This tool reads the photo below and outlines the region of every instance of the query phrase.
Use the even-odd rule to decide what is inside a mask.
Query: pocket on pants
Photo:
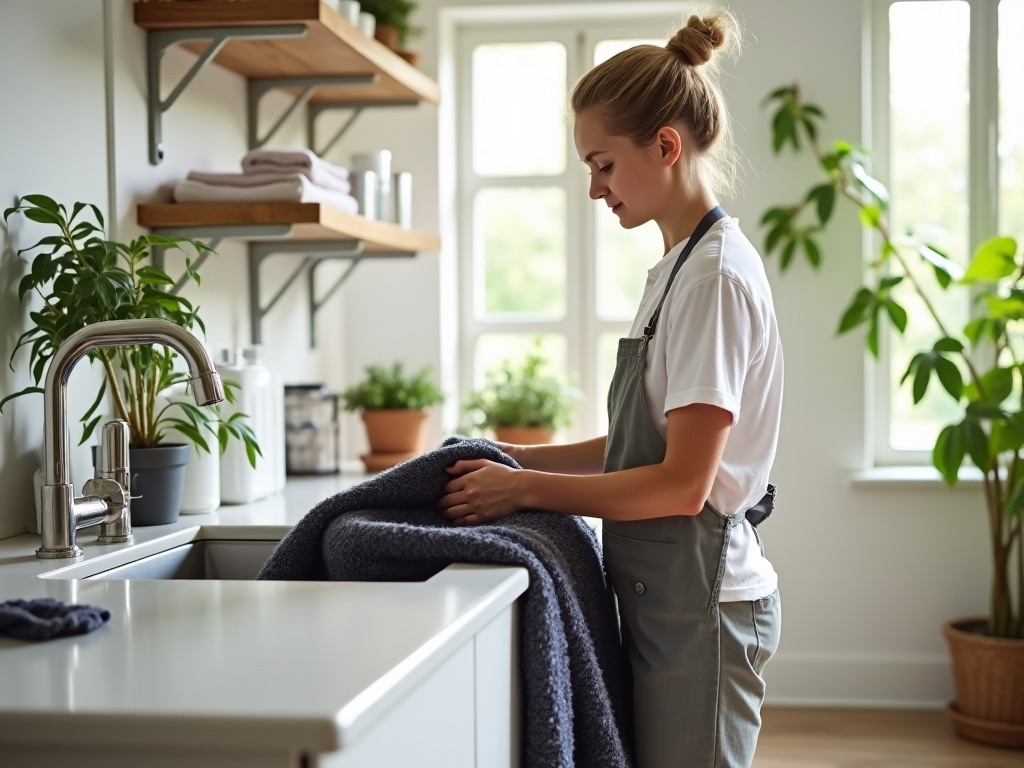
[[[777,590],[769,596],[753,601],[753,621],[757,639],[757,648],[753,662],[754,669],[759,675],[767,662],[777,651],[781,635],[781,604],[779,592]]]

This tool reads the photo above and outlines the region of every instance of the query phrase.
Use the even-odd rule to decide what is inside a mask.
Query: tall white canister
[[[215,434],[204,432],[203,436],[210,450],[206,452],[194,444],[185,471],[184,487],[180,510],[182,514],[198,514],[210,512],[218,508],[221,502],[220,485],[220,456],[219,445]],[[166,416],[188,421],[184,411],[174,404],[180,402],[194,404],[193,397],[188,393],[186,384],[182,383],[169,388],[160,393],[157,398],[158,412],[167,407]],[[190,444],[190,440],[173,426],[166,430],[165,442]]]
[[[225,421],[237,412],[246,414],[263,456],[257,456],[255,469],[249,462],[244,443],[232,439],[220,460],[221,478],[221,501],[228,504],[247,503],[266,497],[284,488],[283,455],[283,388],[279,380],[263,365],[261,347],[250,347],[240,356],[237,351],[225,351],[218,366],[222,378],[236,382],[239,386],[235,392],[235,403],[222,405],[222,413]]]

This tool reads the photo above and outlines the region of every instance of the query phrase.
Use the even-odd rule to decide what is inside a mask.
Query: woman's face
[[[589,194],[592,199],[604,201],[618,217],[622,228],[631,229],[657,218],[666,198],[667,187],[671,179],[670,169],[675,159],[668,160],[658,139],[649,147],[640,147],[629,137],[608,134],[600,117],[592,110],[585,110],[576,116],[573,132],[577,153],[590,170],[590,183]]]

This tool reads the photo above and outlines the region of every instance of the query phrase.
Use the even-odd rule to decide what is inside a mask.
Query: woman
[[[738,27],[730,13],[717,11],[690,18],[665,47],[640,46],[624,51],[586,74],[573,90],[574,138],[579,156],[591,170],[590,197],[606,201],[626,229],[654,220],[663,234],[666,253],[649,272],[641,306],[628,338],[620,340],[616,369],[609,394],[609,435],[562,446],[501,446],[525,469],[515,470],[483,460],[457,462],[440,504],[457,524],[483,524],[524,508],[602,517],[605,563],[617,595],[624,641],[629,651],[634,680],[637,768],[680,766],[749,766],[754,755],[764,694],[763,666],[777,648],[781,623],[777,577],[745,512],[763,498],[775,452],[781,415],[783,359],[770,290],[760,258],[735,221],[719,208],[714,190],[728,180],[728,121],[724,101],[706,69],[716,50],[738,42]]]

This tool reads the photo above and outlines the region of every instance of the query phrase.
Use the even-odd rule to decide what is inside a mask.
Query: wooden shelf
[[[369,38],[320,0],[177,0],[169,2],[135,2],[134,15],[136,25],[147,30],[304,24],[308,33],[302,38],[255,40],[232,40],[214,57],[214,62],[250,79],[363,74],[377,74],[380,80],[370,87],[319,87],[312,97],[312,101],[347,102],[440,102],[439,87],[432,79],[377,41]],[[199,54],[207,49],[208,43],[190,43],[183,46]]]
[[[290,240],[323,241],[363,240],[365,253],[410,252],[437,252],[440,248],[440,238],[436,235],[401,228],[396,224],[371,220],[359,215],[351,214],[318,203],[190,203],[186,204],[139,204],[137,212],[137,221],[141,226],[153,229],[279,224],[291,225]],[[247,238],[254,241],[262,238]]]

